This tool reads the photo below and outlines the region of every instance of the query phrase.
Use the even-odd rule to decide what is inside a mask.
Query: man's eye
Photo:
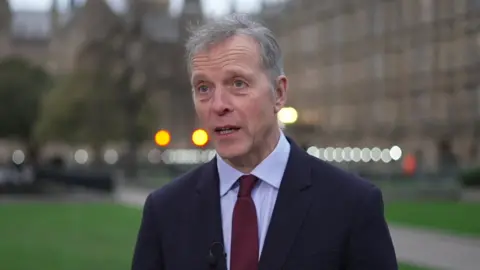
[[[246,83],[244,81],[240,80],[235,80],[233,83],[234,87],[241,88],[245,87],[246,85]]]
[[[208,86],[205,85],[201,85],[197,87],[197,91],[203,93],[203,92],[207,92],[209,89],[208,90]]]

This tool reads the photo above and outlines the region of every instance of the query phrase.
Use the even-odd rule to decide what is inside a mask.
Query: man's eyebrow
[[[250,77],[254,76],[253,75],[253,72],[249,72],[244,70],[238,69],[231,69],[226,71],[226,73],[230,76]]]
[[[193,74],[192,77],[191,81],[193,82],[191,83],[194,83],[198,81],[205,80],[205,78],[204,74],[198,73],[197,74]]]

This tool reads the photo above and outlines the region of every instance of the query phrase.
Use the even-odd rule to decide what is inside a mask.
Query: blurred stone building
[[[285,55],[286,72],[290,79],[289,103],[299,112],[298,122],[286,128],[300,143],[321,146],[380,147],[401,146],[405,153],[418,153],[428,170],[442,166],[440,153],[451,146],[462,164],[480,162],[480,35],[480,0],[286,0],[279,4],[265,4],[258,16],[272,28],[279,38]],[[78,6],[71,0],[68,14],[54,8],[48,13],[22,12],[11,12],[7,0],[0,0],[0,56],[19,54],[43,65],[55,74],[67,73],[71,71],[83,46],[91,39],[102,35],[127,16],[115,12],[102,0],[87,0],[85,5]],[[166,128],[172,132],[174,147],[190,147],[190,135],[196,124],[183,59],[183,42],[186,37],[186,23],[203,19],[199,0],[186,0],[181,16],[173,17],[168,13],[168,0],[138,0],[148,12],[145,17],[144,28],[150,40],[156,44],[157,52],[150,58],[157,59],[155,68],[159,75],[170,80],[158,83],[155,99],[159,102],[159,128]]]
[[[302,142],[316,146],[387,147],[399,144],[407,153],[419,153],[427,169],[442,167],[440,153],[450,146],[462,164],[480,161],[480,39],[480,0],[337,0],[299,0],[290,1],[282,14],[266,20],[275,30],[280,40],[285,56],[286,71],[291,81],[289,99],[290,105],[296,108],[299,114],[298,122],[289,128],[290,132]]]
[[[182,12],[177,16],[173,17],[169,12],[169,0],[129,0],[130,8],[122,12],[116,12],[103,0],[87,0],[81,5],[75,4],[79,1],[70,0],[67,13],[58,9],[58,0],[54,0],[51,10],[46,12],[24,11],[12,12],[7,0],[0,0],[0,57],[16,55],[24,57],[43,66],[54,75],[68,74],[72,72],[84,48],[93,40],[100,39],[129,18],[129,13],[134,7],[141,8],[144,12],[142,24],[142,32],[153,50],[149,50],[150,55],[146,57],[146,65],[150,72],[155,72],[157,78],[164,78],[158,81],[152,97],[157,103],[158,128],[169,129],[178,147],[185,146],[190,140],[190,136],[196,125],[191,97],[191,93],[183,58],[184,54],[183,45],[187,34],[185,30],[188,24],[203,20],[200,0],[186,0]]]

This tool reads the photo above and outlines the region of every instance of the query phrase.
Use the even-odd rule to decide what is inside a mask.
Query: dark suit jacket
[[[397,270],[396,256],[389,231],[383,215],[383,204],[381,191],[370,183],[356,176],[352,175],[309,155],[290,140],[291,152],[279,192],[259,264],[259,270],[275,270],[279,269],[302,270]],[[142,220],[134,253],[132,266],[132,270],[195,270],[222,269],[209,267],[208,256],[211,245],[215,242],[223,243],[218,173],[216,167],[216,159],[213,160],[178,178],[162,188],[151,193],[146,200]]]

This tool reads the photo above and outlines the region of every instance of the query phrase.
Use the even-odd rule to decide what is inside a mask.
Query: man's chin
[[[245,147],[242,145],[234,144],[226,145],[222,145],[221,143],[216,145],[216,149],[215,149],[218,155],[224,159],[229,159],[229,160],[238,158],[243,156],[246,154]]]

